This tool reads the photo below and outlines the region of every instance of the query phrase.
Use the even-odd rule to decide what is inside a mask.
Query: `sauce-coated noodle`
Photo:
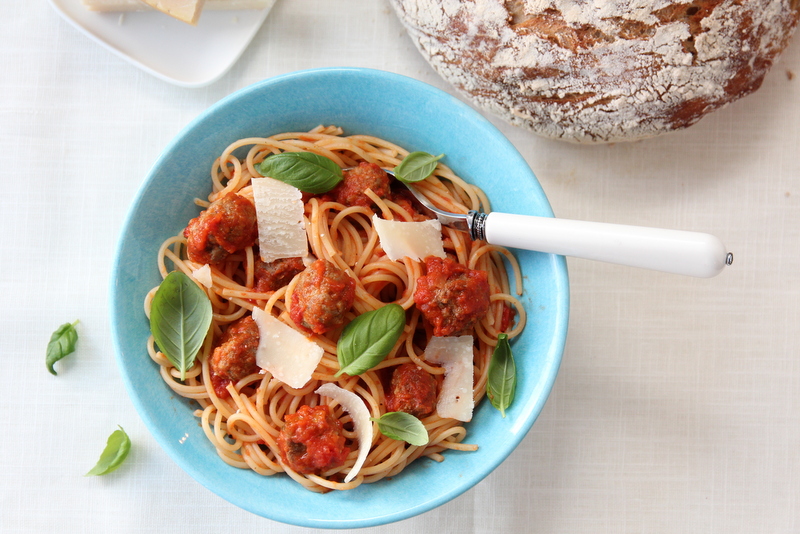
[[[444,368],[425,362],[424,350],[431,333],[413,300],[417,279],[424,274],[424,264],[409,259],[394,262],[385,257],[371,224],[372,208],[342,205],[323,194],[306,199],[305,223],[311,255],[334,264],[356,281],[354,304],[347,314],[347,320],[393,301],[407,310],[407,327],[386,360],[358,377],[334,376],[339,368],[335,348],[340,329],[309,336],[326,351],[307,386],[294,390],[263,371],[253,373],[228,386],[229,398],[219,398],[211,383],[209,361],[214,345],[229,324],[249,314],[255,305],[294,327],[288,309],[298,277],[278,291],[254,292],[254,247],[232,254],[224,264],[211,266],[213,286],[206,290],[213,306],[212,331],[183,383],[167,359],[156,349],[151,336],[147,352],[160,367],[162,379],[179,395],[198,401],[196,414],[206,435],[225,463],[267,476],[283,472],[310,490],[320,492],[349,489],[399,474],[405,466],[423,455],[440,462],[445,450],[474,451],[478,446],[462,442],[468,433],[463,423],[434,414],[422,419],[431,439],[427,446],[416,447],[381,435],[374,422],[373,444],[358,444],[349,415],[334,403],[333,415],[341,421],[350,451],[343,465],[324,473],[303,475],[290,470],[281,459],[277,442],[286,415],[294,413],[303,405],[313,407],[330,400],[313,393],[322,384],[329,381],[362,397],[374,419],[383,414],[388,375],[394,367],[413,361],[441,382]],[[407,151],[387,141],[364,135],[343,136],[340,128],[319,127],[307,133],[282,133],[266,138],[245,138],[230,145],[214,163],[211,172],[212,191],[206,199],[195,201],[202,209],[231,191],[252,200],[251,176],[259,177],[254,167],[266,156],[286,151],[310,151],[328,157],[345,169],[366,161],[391,169],[398,165]],[[465,233],[444,227],[443,238],[446,253],[468,268],[487,271],[491,297],[488,313],[471,330],[475,339],[473,395],[476,405],[485,394],[488,363],[503,322],[515,316],[514,324],[506,325],[509,337],[518,336],[525,324],[525,311],[516,296],[521,294],[521,276],[517,262],[508,251],[469,238]],[[458,178],[450,169],[440,163],[434,174],[417,187],[436,204],[449,211],[464,213],[470,209],[489,209],[484,192]],[[203,264],[188,260],[183,232],[163,243],[156,263],[163,278],[171,266],[190,275]],[[411,221],[408,204],[378,198],[369,191],[380,217]],[[370,446],[369,456],[359,474],[348,484],[342,482],[356,459],[359,447]],[[144,303],[147,315],[155,288]],[[505,268],[511,266],[514,287]],[[247,153],[241,161],[233,154]]]

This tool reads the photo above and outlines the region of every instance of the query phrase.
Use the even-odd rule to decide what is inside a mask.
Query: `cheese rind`
[[[253,178],[251,182],[257,215],[259,240],[259,252],[262,260],[268,263],[281,258],[302,257],[308,254],[308,242],[304,224],[304,207],[300,190],[293,186],[272,178]]]
[[[258,366],[268,371],[277,379],[295,389],[301,388],[307,384],[324,354],[324,350],[314,342],[260,308],[254,307],[252,316],[258,327],[260,336],[256,356],[256,362]]]
[[[465,422],[471,421],[474,407],[473,390],[473,337],[469,335],[462,336],[432,337],[425,351],[425,358],[428,362],[442,365],[445,370],[444,378],[436,408],[438,416],[445,418],[450,418]]]
[[[441,233],[441,223],[437,220],[428,220],[420,222],[409,222],[380,219],[377,215],[373,215],[372,221],[380,240],[381,246],[386,254],[393,262],[406,257],[418,261],[430,256],[445,257]]]

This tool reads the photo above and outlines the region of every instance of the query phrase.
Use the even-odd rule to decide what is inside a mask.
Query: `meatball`
[[[336,201],[347,206],[358,206],[371,207],[374,203],[363,191],[370,189],[381,198],[387,198],[390,194],[390,179],[386,172],[375,163],[360,162],[358,166],[344,173],[343,181],[332,190],[331,194]]]
[[[406,363],[396,368],[392,375],[389,391],[386,396],[386,409],[391,412],[402,411],[421,419],[432,414],[436,407],[437,395],[437,386],[436,381],[432,375],[414,363]]]
[[[258,327],[251,316],[245,316],[228,326],[220,340],[220,342],[213,351],[209,362],[212,384],[218,397],[225,398],[230,396],[226,386],[260,370],[256,362],[256,353],[260,338]]]
[[[294,258],[283,258],[268,263],[263,261],[259,258],[255,258],[254,273],[254,291],[261,293],[275,291],[287,285],[294,277],[305,269],[302,259],[298,257]]]
[[[420,212],[417,207],[418,201],[413,197],[412,193],[403,187],[393,191],[391,200],[407,211],[411,216],[413,221],[419,222],[431,219],[432,218]]]
[[[355,281],[345,272],[332,263],[325,260],[319,259],[314,262],[301,273],[292,295],[289,313],[292,319],[297,326],[308,333],[323,334],[344,324],[346,312],[351,308],[355,298]]]
[[[191,220],[183,233],[187,240],[187,251],[189,259],[196,262],[208,264],[218,264],[226,260],[228,255],[255,244],[258,236],[256,209],[252,202],[236,193],[230,193],[211,204],[207,210],[201,212],[199,216]]]
[[[425,259],[426,274],[418,279],[413,299],[425,319],[433,328],[434,336],[445,336],[465,334],[487,313],[490,301],[490,293],[488,281],[488,274],[484,271],[470,269],[448,258],[440,258],[431,256]]]
[[[296,472],[303,474],[316,474],[343,465],[350,451],[345,445],[341,422],[333,417],[329,406],[323,405],[312,407],[303,404],[296,413],[284,416],[285,424],[278,437],[277,442],[283,462]]]

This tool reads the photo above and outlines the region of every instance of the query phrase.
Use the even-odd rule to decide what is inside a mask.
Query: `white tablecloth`
[[[547,140],[491,118],[529,161],[560,217],[696,230],[718,235],[735,254],[735,264],[716,278],[704,280],[569,259],[572,302],[569,334],[560,374],[543,413],[515,453],[489,477],[456,500],[421,516],[364,532],[607,533],[635,532],[788,533],[800,531],[800,76],[800,41],[796,38],[757,93],[708,117],[686,131],[634,144],[578,146]],[[5,427],[0,444],[0,532],[311,532],[251,515],[216,496],[181,471],[154,442],[126,395],[112,352],[107,301],[110,269],[118,235],[127,210],[148,169],[172,137],[204,109],[235,90],[268,77],[301,69],[329,66],[373,67],[407,75],[454,92],[423,60],[385,0],[280,0],[238,63],[216,83],[200,89],[180,88],[146,74],[79,33],[43,1],[7,0],[0,2],[0,163],[4,201],[0,213],[0,318],[0,386]],[[116,425],[123,425],[134,443],[129,459],[114,475],[84,477]],[[44,365],[45,345],[56,326],[80,319],[78,352],[59,364],[59,377],[50,376]]]

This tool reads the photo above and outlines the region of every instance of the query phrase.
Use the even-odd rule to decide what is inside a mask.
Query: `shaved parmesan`
[[[409,222],[385,220],[373,215],[373,225],[380,239],[381,245],[389,258],[394,261],[407,257],[417,261],[429,256],[445,257],[441,233],[441,223],[437,220],[428,220],[420,222]]]
[[[425,359],[429,362],[442,365],[445,370],[444,378],[436,409],[439,416],[445,418],[451,418],[461,421],[466,422],[471,420],[474,406],[473,391],[473,336],[432,337],[425,351]]]
[[[200,267],[192,271],[192,276],[196,281],[202,285],[207,288],[211,288],[213,284],[212,275],[210,267],[208,264],[205,264]]]
[[[256,357],[256,362],[258,366],[268,371],[277,379],[295,389],[301,388],[307,384],[324,354],[324,350],[314,342],[260,308],[254,307],[252,316],[258,327],[260,337]]]
[[[190,24],[196,25],[204,6],[205,0],[142,0],[148,5],[177,19]]]
[[[308,253],[307,237],[304,225],[304,207],[300,190],[293,186],[271,178],[252,178],[252,184],[257,217],[259,240],[259,251],[262,260],[268,263],[281,258],[302,257]]]
[[[352,418],[359,443],[359,452],[355,463],[344,479],[345,483],[350,482],[357,474],[363,465],[370,449],[373,437],[373,428],[370,418],[370,413],[365,403],[359,396],[332,383],[325,383],[316,390],[317,394],[324,395],[338,402],[344,410],[348,412]]]
[[[318,259],[312,254],[310,253],[302,257],[302,261],[305,267],[308,267],[316,261]]]

